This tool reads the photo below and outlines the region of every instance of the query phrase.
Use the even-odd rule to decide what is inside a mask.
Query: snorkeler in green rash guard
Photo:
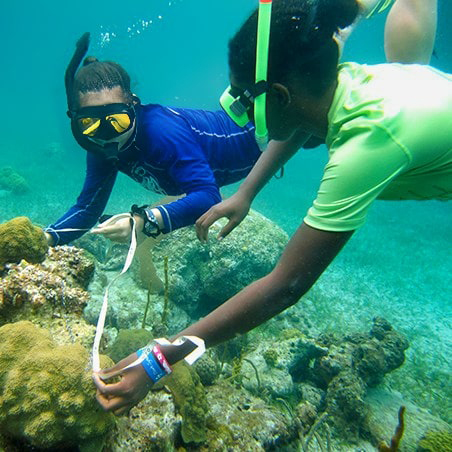
[[[206,346],[212,346],[251,330],[295,303],[305,294],[361,224],[365,213],[373,199],[380,197],[396,199],[420,197],[446,199],[451,197],[452,148],[451,125],[452,85],[450,76],[428,67],[395,65],[364,66],[351,63],[338,66],[339,47],[336,39],[338,30],[351,25],[357,17],[358,7],[354,0],[306,1],[275,0],[273,4],[267,82],[266,119],[270,138],[285,139],[300,131],[325,139],[330,151],[330,162],[319,193],[317,211],[310,212],[288,244],[278,264],[271,273],[250,285],[209,314],[175,336],[197,336],[205,341]],[[117,414],[125,413],[147,394],[154,381],[141,365],[122,371],[124,367],[136,360],[138,354],[132,354],[114,367],[95,374],[93,378],[98,389],[97,398],[102,407]],[[246,89],[251,93],[256,82],[253,57],[256,47],[257,13],[253,13],[230,42],[229,55],[232,87],[238,100]],[[194,347],[187,341],[183,347],[162,346],[161,351],[170,364],[183,359]],[[115,370],[121,372],[121,381],[109,385],[101,379]],[[431,146],[431,122],[435,120],[435,150]],[[257,177],[252,181],[253,191],[263,181]],[[440,183],[438,190],[431,182],[433,174]],[[419,86],[423,87],[424,93],[419,95]],[[326,205],[326,215],[322,210]]]
[[[337,31],[334,36],[341,54],[345,42],[362,18],[368,18],[393,3],[386,19],[384,35],[384,45],[387,62],[394,62],[428,64],[432,54],[436,32],[437,10],[437,0],[397,0],[393,2],[378,0],[357,0],[359,10],[358,15],[351,25]],[[250,173],[234,195],[211,208],[196,221],[197,231],[200,240],[206,240],[209,228],[219,218],[226,217],[230,220],[221,230],[218,237],[223,238],[229,234],[246,216],[253,200],[271,176],[270,164],[266,166],[257,164]],[[325,142],[325,138],[312,135],[302,147],[306,149],[316,147]],[[278,166],[273,157],[262,155],[261,160],[266,158],[273,161],[273,168]],[[399,86],[391,80],[395,89]]]

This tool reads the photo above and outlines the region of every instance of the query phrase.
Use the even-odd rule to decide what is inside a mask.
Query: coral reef
[[[152,255],[160,280],[165,281],[165,258],[168,258],[168,302],[165,310],[165,297],[151,293],[149,310],[145,327],[161,335],[162,318],[168,325],[168,335],[182,330],[202,313],[209,311],[252,281],[266,274],[276,262],[287,240],[287,235],[276,225],[259,214],[252,212],[229,239],[203,246],[197,239],[193,228],[184,228],[173,232],[170,236],[164,238],[152,248]],[[107,326],[119,329],[140,328],[148,299],[148,293],[142,286],[142,279],[134,262],[128,273],[119,279],[110,293],[110,308],[107,314]],[[106,284],[123,266],[128,248],[115,245],[106,256],[90,287],[91,299],[84,312],[86,319],[92,323],[96,322]],[[95,245],[91,249],[100,252]]]
[[[405,427],[404,420],[404,415],[406,407],[405,406],[401,406],[398,413],[398,424],[389,446],[383,441],[379,444],[378,448],[379,452],[397,452],[399,449],[399,444],[403,436],[404,431]]]
[[[400,452],[416,451],[420,442],[423,437],[427,437],[429,432],[452,432],[451,426],[428,411],[416,405],[405,398],[399,393],[390,391],[380,387],[368,389],[364,401],[367,414],[366,421],[366,435],[376,447],[383,441],[386,441],[397,424],[397,413],[401,405],[407,406],[404,417],[404,431],[403,438],[399,445]],[[450,450],[450,447],[446,449],[435,448],[432,451]]]
[[[204,450],[245,450],[253,451],[276,450],[294,450],[290,448],[285,449],[285,446],[297,440],[298,434],[295,420],[284,415],[282,411],[274,408],[264,401],[224,381],[220,381],[215,385],[208,388],[207,399],[209,407],[209,415],[207,421],[207,437],[208,447]]]
[[[18,217],[0,225],[0,271],[6,263],[16,263],[24,259],[28,262],[33,263],[38,263],[44,260],[48,249],[48,245],[44,234],[41,228],[34,226],[27,217]]]
[[[164,382],[169,388],[174,398],[175,405],[182,418],[181,435],[184,443],[203,443],[206,439],[206,419],[208,407],[204,389],[196,372],[184,362],[180,362],[173,366],[173,372],[166,377]]]
[[[275,265],[288,239],[287,234],[274,223],[252,210],[246,218],[227,239],[222,241],[212,240],[207,244],[201,244],[196,238],[194,228],[184,228],[173,232],[169,238],[164,238],[153,249],[154,262],[157,268],[163,270],[163,263],[165,256],[169,256],[170,301],[181,307],[192,317],[206,314],[253,281],[267,274]],[[221,220],[211,227],[211,233],[213,237],[222,223]]]
[[[369,334],[357,334],[347,335],[337,343],[330,343],[328,355],[315,360],[313,367],[313,379],[322,387],[327,388],[326,408],[329,413],[335,415],[344,428],[359,428],[365,420],[365,408],[363,400],[367,389],[382,381],[385,374],[394,370],[403,364],[404,358],[404,352],[409,346],[407,339],[396,331],[392,327],[385,319],[378,317],[373,320],[373,326]]]
[[[426,433],[424,437],[420,440],[418,445],[417,452],[450,452],[452,449],[452,432],[444,430],[445,431],[430,431]]]
[[[219,375],[219,367],[215,360],[212,358],[210,354],[206,353],[199,359],[194,363],[193,368],[197,373],[203,385],[209,386],[213,384]]]
[[[310,365],[314,359],[327,354],[329,350],[311,338],[305,336],[298,330],[295,335],[291,334],[279,334],[277,346],[272,338],[267,341],[260,341],[254,349],[245,355],[249,362],[241,367],[240,373],[244,387],[255,393],[266,392],[273,397],[283,398],[296,393],[296,383],[309,378],[310,374]],[[250,364],[251,362],[257,369],[257,373]]]
[[[154,335],[149,331],[145,329],[130,329],[128,330],[120,330],[113,344],[106,349],[106,354],[116,363],[150,342]]]
[[[202,389],[206,392],[207,402],[202,414],[205,441],[201,443],[184,443],[181,434],[184,422],[178,409],[175,409],[175,397],[165,390],[152,391],[138,406],[131,410],[129,417],[118,418],[116,431],[108,440],[104,449],[113,452],[121,452],[125,450],[158,452],[165,451],[197,451],[201,452],[216,451],[244,451],[263,452],[267,450],[286,450],[277,448],[297,439],[296,425],[279,411],[259,398],[223,380],[219,380],[216,384]]]
[[[243,353],[258,371],[244,364],[239,370],[240,378],[234,377],[234,381],[239,381],[247,389],[257,394],[266,394],[273,399],[287,398],[292,399],[301,397],[303,402],[309,402],[319,415],[326,410],[330,416],[330,423],[335,424],[338,430],[355,435],[366,426],[366,408],[363,400],[369,387],[381,382],[385,374],[403,364],[404,352],[408,346],[407,340],[392,328],[388,322],[381,318],[375,318],[371,332],[339,336],[321,334],[317,339],[305,336],[301,331],[294,329],[287,329],[279,334],[277,343],[270,337],[265,341],[260,337],[253,350]],[[233,364],[229,374],[238,373]]]
[[[27,183],[26,180],[11,167],[4,167],[0,169],[0,190],[5,190],[9,191],[14,194],[24,194],[30,191],[30,188]]]
[[[6,273],[0,282],[0,323],[10,322],[18,319],[29,318],[37,316],[41,317],[54,318],[56,314],[63,315],[70,313],[75,313],[80,317],[83,309],[89,298],[89,294],[85,289],[94,272],[94,259],[85,251],[72,247],[64,246],[49,249],[47,258],[42,264],[29,264],[24,261],[17,265],[9,265]]]
[[[56,346],[48,333],[29,322],[24,321],[0,326],[0,426],[3,434],[39,448],[56,448],[63,450],[89,443],[102,444],[104,438],[114,425],[113,415],[102,412],[94,397],[95,391],[87,365],[89,361],[88,352],[80,345]],[[103,366],[111,365],[111,361],[103,357]]]

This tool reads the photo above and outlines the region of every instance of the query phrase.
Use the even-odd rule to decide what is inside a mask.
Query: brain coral
[[[452,431],[428,431],[424,436],[419,442],[418,447],[418,452],[447,452],[452,450]]]
[[[27,321],[4,325],[0,330],[0,431],[8,436],[40,448],[57,448],[61,450],[92,443],[99,443],[114,425],[113,415],[103,412],[95,399],[95,389],[88,370],[89,355],[86,349],[79,345],[56,346],[47,331],[39,328]],[[104,359],[103,365],[111,365],[111,360],[107,364]]]
[[[27,217],[18,217],[0,225],[0,270],[5,263],[18,262],[23,259],[31,263],[38,263],[44,260],[48,249],[48,245],[44,233],[41,228],[34,226]]]
[[[0,169],[0,189],[7,190],[15,194],[23,194],[29,192],[30,189],[25,179],[20,175],[11,167],[4,167]]]

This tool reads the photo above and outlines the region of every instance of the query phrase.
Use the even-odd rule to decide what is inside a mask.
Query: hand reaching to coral
[[[228,223],[222,228],[217,237],[220,240],[227,236],[235,227],[239,225],[248,214],[250,207],[250,201],[238,192],[236,194],[218,204],[213,206],[196,221],[196,231],[198,239],[203,243],[207,242],[209,227],[216,221],[221,218],[225,217],[229,219]]]
[[[135,352],[119,362],[111,368],[102,370],[98,373],[93,374],[93,379],[97,389],[96,399],[105,411],[111,411],[116,415],[121,415],[126,414],[146,396],[153,384],[153,383],[146,373],[142,365],[138,365],[130,368],[119,374],[121,379],[119,382],[109,384],[103,381],[101,377],[116,372],[130,364],[137,359],[138,355]]]

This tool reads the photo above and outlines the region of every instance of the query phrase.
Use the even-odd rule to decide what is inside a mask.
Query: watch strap
[[[147,205],[139,206],[135,204],[131,206],[131,215],[135,214],[140,216],[144,221],[143,229],[142,231],[146,236],[151,237],[157,237],[161,232],[159,224],[157,219],[151,208]]]

